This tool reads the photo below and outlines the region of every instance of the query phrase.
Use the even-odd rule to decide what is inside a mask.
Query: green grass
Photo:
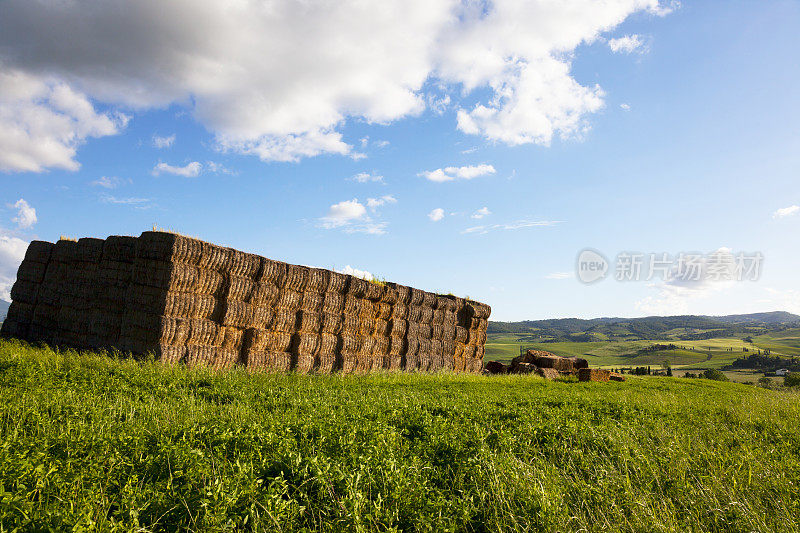
[[[243,371],[216,372],[29,347],[2,340],[0,352],[0,531],[116,530],[121,531],[279,531],[800,531],[800,396],[796,393],[697,379],[631,378],[625,383],[548,382],[530,376],[402,375],[339,376],[249,375]]]

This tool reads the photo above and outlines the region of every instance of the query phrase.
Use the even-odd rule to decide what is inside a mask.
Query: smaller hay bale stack
[[[609,370],[600,369],[594,368],[583,368],[578,370],[578,377],[579,381],[583,382],[587,381],[600,382],[605,382],[609,381],[611,373]]]

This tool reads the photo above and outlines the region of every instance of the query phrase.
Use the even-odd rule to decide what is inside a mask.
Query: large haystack
[[[476,372],[481,370],[490,306],[392,283],[379,284],[328,270],[288,264],[166,232],[145,232],[139,237],[114,237],[52,243],[37,241],[31,242],[11,294],[13,300],[0,334],[78,348],[114,348],[136,354],[152,352],[165,362],[183,362],[224,368],[239,364],[255,369],[331,372],[366,372],[379,369],[432,371],[441,370]]]

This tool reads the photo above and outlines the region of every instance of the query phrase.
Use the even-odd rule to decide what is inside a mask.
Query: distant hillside
[[[10,303],[3,300],[0,300],[0,322],[2,322],[5,318],[8,309],[10,305]]]
[[[556,341],[573,341],[577,342],[607,340],[665,339],[695,340],[736,335],[757,335],[762,333],[800,325],[800,316],[782,311],[775,312],[720,316],[685,315],[681,316],[630,318],[607,317],[592,319],[554,319],[514,322],[502,322],[490,321],[488,333],[510,333],[528,335],[534,340],[541,342]]]

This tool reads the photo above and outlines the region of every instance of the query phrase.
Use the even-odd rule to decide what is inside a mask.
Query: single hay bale
[[[370,283],[365,280],[356,277],[350,276],[346,295],[359,299],[362,299],[366,296]]]
[[[102,257],[104,244],[104,240],[95,238],[82,238],[78,240],[76,252],[76,258],[79,262],[86,263],[99,263]]]
[[[383,293],[381,298],[381,302],[387,304],[391,306],[398,302],[399,297],[399,293],[397,289],[393,286],[386,284],[384,286]]]
[[[387,286],[397,292],[397,303],[401,303],[407,305],[411,298],[411,291],[410,287],[393,283],[387,283]]]
[[[377,356],[382,359],[390,354],[390,338],[383,336],[373,336],[374,342],[373,351],[373,355]],[[381,363],[381,369],[383,366]]]
[[[212,366],[216,353],[215,347],[203,345],[188,345],[185,360],[186,364],[191,367],[208,366]]]
[[[200,345],[211,346],[217,336],[219,327],[216,323],[207,320],[197,319],[190,319],[186,321],[188,323],[189,331],[188,337],[186,343],[194,345]]]
[[[376,313],[376,318],[387,320],[391,317],[391,305],[383,302],[375,302],[374,306]]]
[[[455,334],[454,341],[465,344],[467,343],[469,336],[469,330],[463,327],[457,326],[455,330]]]
[[[436,302],[437,295],[433,293],[425,291],[423,291],[423,296],[422,301],[420,305],[426,308],[430,308],[432,310]]]
[[[32,261],[27,259],[22,261],[18,269],[16,279],[19,281],[24,281],[37,284],[41,284],[44,279],[47,268],[47,264]]]
[[[486,334],[484,331],[476,330],[470,330],[468,337],[468,343],[477,346],[484,345],[486,341]]]
[[[132,282],[139,285],[177,292],[193,292],[198,284],[199,271],[196,267],[180,263],[171,263],[153,260],[138,260],[134,265]]]
[[[442,340],[443,336],[443,332],[444,330],[442,326],[442,325],[435,323],[431,325],[431,332],[432,330],[431,338],[434,339]]]
[[[250,296],[249,303],[255,306],[274,306],[278,299],[280,292],[279,288],[276,285],[269,281],[262,281],[257,283],[253,291]]]
[[[456,340],[456,326],[453,324],[444,324],[442,327],[442,340],[448,341],[452,341]]]
[[[434,309],[432,314],[432,318],[431,322],[434,324],[440,325],[444,324],[446,309]]]
[[[257,287],[256,282],[250,277],[235,275],[228,275],[227,288],[225,298],[231,300],[237,300],[246,302],[250,300]]]
[[[187,355],[187,349],[186,345],[178,346],[165,345],[163,344],[158,346],[155,352],[156,358],[161,362],[165,364],[177,364],[184,361]]]
[[[240,351],[232,349],[216,348],[211,365],[213,368],[218,370],[231,368],[242,361]]]
[[[272,353],[263,351],[250,351],[244,353],[244,360],[243,362],[249,371],[269,370],[273,369]]]
[[[332,271],[329,274],[329,279],[327,288],[327,292],[332,293],[340,294],[344,294],[348,291],[349,278],[347,275]]]
[[[359,316],[349,315],[342,315],[341,332],[346,335],[350,336],[357,335],[360,329],[361,323]]]
[[[308,277],[305,289],[306,292],[312,292],[320,294],[326,291],[329,283],[330,275],[330,271],[317,268],[310,268],[308,272]]]
[[[287,264],[282,262],[271,260],[265,258],[262,265],[262,269],[258,281],[262,283],[269,282],[277,286],[281,287],[284,285],[287,272]]]
[[[231,350],[240,351],[243,345],[244,330],[236,327],[227,326],[221,326],[218,330],[216,338],[213,345],[224,350]]]
[[[504,365],[500,362],[496,361],[491,361],[485,364],[485,370],[490,374],[504,374],[508,373],[509,368]]]
[[[283,288],[299,292],[303,292],[308,279],[309,268],[304,266],[287,264],[286,276],[285,276]]]
[[[302,295],[300,309],[307,312],[318,313],[322,310],[323,302],[323,295],[320,293],[306,291]]]
[[[342,325],[343,319],[341,314],[337,313],[322,312],[322,320],[321,331],[324,333],[332,334],[336,335],[342,332]]]
[[[623,382],[625,381],[625,377],[619,373],[611,372],[608,378],[612,381]]]
[[[399,302],[392,305],[391,312],[391,317],[393,318],[406,320],[408,317],[408,306],[405,304]]]
[[[356,372],[358,368],[358,355],[344,354],[344,352],[341,356],[342,364],[342,372],[346,374],[350,374]]]
[[[196,282],[193,287],[194,289],[192,293],[223,297],[226,286],[226,280],[224,275],[216,271],[208,269],[198,269]]]
[[[34,304],[37,302],[37,298],[39,291],[40,284],[34,282],[17,279],[10,292],[12,302],[17,302],[30,304]]]
[[[372,335],[375,330],[376,326],[376,320],[368,317],[360,317],[359,322],[358,333],[361,335],[368,336]]]
[[[360,298],[347,294],[344,301],[344,315],[359,315],[361,311],[363,302]]]
[[[540,376],[547,380],[554,380],[560,378],[560,374],[557,369],[551,368],[542,368],[536,367],[536,373]]]
[[[416,332],[419,337],[428,340],[432,338],[432,325],[428,324],[421,323],[416,326],[417,331]]]
[[[340,338],[340,353],[344,356],[353,357],[357,357],[361,350],[362,338],[356,335],[342,335]]]
[[[300,309],[302,298],[302,293],[293,289],[285,288],[280,291],[276,305],[276,307],[291,309],[296,311]]]
[[[273,352],[271,355],[272,370],[279,372],[287,372],[291,370],[293,365],[294,360],[294,356],[290,353],[286,352]]]
[[[194,301],[195,297],[190,294],[183,293],[167,292],[164,300],[163,315],[174,317],[184,317],[188,318],[193,316]]]
[[[397,337],[401,337],[405,336],[408,330],[408,321],[401,319],[393,319],[389,321],[389,335]]]
[[[272,327],[274,331],[293,333],[297,328],[297,324],[298,312],[295,310],[282,307],[277,307],[275,311]]]
[[[609,381],[611,372],[608,370],[593,368],[582,368],[578,370],[578,377],[579,381],[605,382]]]
[[[321,356],[335,357],[338,350],[339,338],[337,335],[329,333],[321,333],[318,354]]]
[[[341,313],[344,311],[345,299],[344,295],[336,292],[325,292],[323,298],[322,311],[328,313]]]
[[[232,256],[232,251],[228,249],[206,242],[202,242],[200,254],[197,264],[198,268],[219,272],[229,272],[230,263]]]
[[[227,300],[224,305],[222,316],[220,323],[225,326],[232,326],[240,328],[244,328],[248,327],[253,323],[254,311],[253,306],[241,301]]]
[[[202,254],[203,243],[197,240],[171,233],[153,231],[142,233],[137,242],[137,258],[162,261],[173,261],[196,265]]]
[[[300,311],[298,315],[298,330],[305,333],[310,333],[319,334],[321,331],[321,315],[320,313],[305,311]]]
[[[374,328],[371,334],[377,337],[385,337],[389,335],[389,322],[385,320],[379,319],[374,320]]]
[[[26,251],[24,258],[25,261],[33,262],[43,264],[47,264],[50,260],[54,245],[53,243],[43,241],[35,240],[30,242]]]
[[[103,260],[121,263],[133,263],[136,258],[136,251],[138,238],[129,236],[110,236],[104,240],[102,255]]]
[[[406,347],[406,340],[402,337],[391,336],[389,339],[389,356],[401,356],[405,353]]]
[[[272,332],[268,339],[268,351],[279,352],[288,352],[291,348],[293,337],[293,333],[287,332],[279,332]]]
[[[422,307],[415,305],[411,305],[408,307],[407,320],[410,322],[420,322],[422,318]]]
[[[421,310],[421,317],[419,321],[427,324],[431,324],[433,319],[433,309],[429,307],[424,307],[424,306],[420,308]]]
[[[325,355],[319,354],[315,362],[315,372],[319,374],[329,374],[336,370],[337,366],[337,357],[335,354]]]
[[[270,338],[272,334],[269,330],[257,328],[248,328],[244,330],[242,338],[242,351],[246,353],[255,352],[265,352],[271,347],[270,342]]]
[[[261,257],[256,255],[243,252],[233,249],[230,262],[227,272],[230,276],[246,277],[252,279],[258,274],[261,269]]]
[[[485,304],[480,303],[472,301],[468,301],[466,305],[472,309],[471,314],[473,318],[484,319],[484,320],[489,318],[491,311],[491,307]]]
[[[364,297],[369,300],[375,302],[379,302],[382,298],[384,291],[384,286],[375,282],[367,282],[366,292]]]

